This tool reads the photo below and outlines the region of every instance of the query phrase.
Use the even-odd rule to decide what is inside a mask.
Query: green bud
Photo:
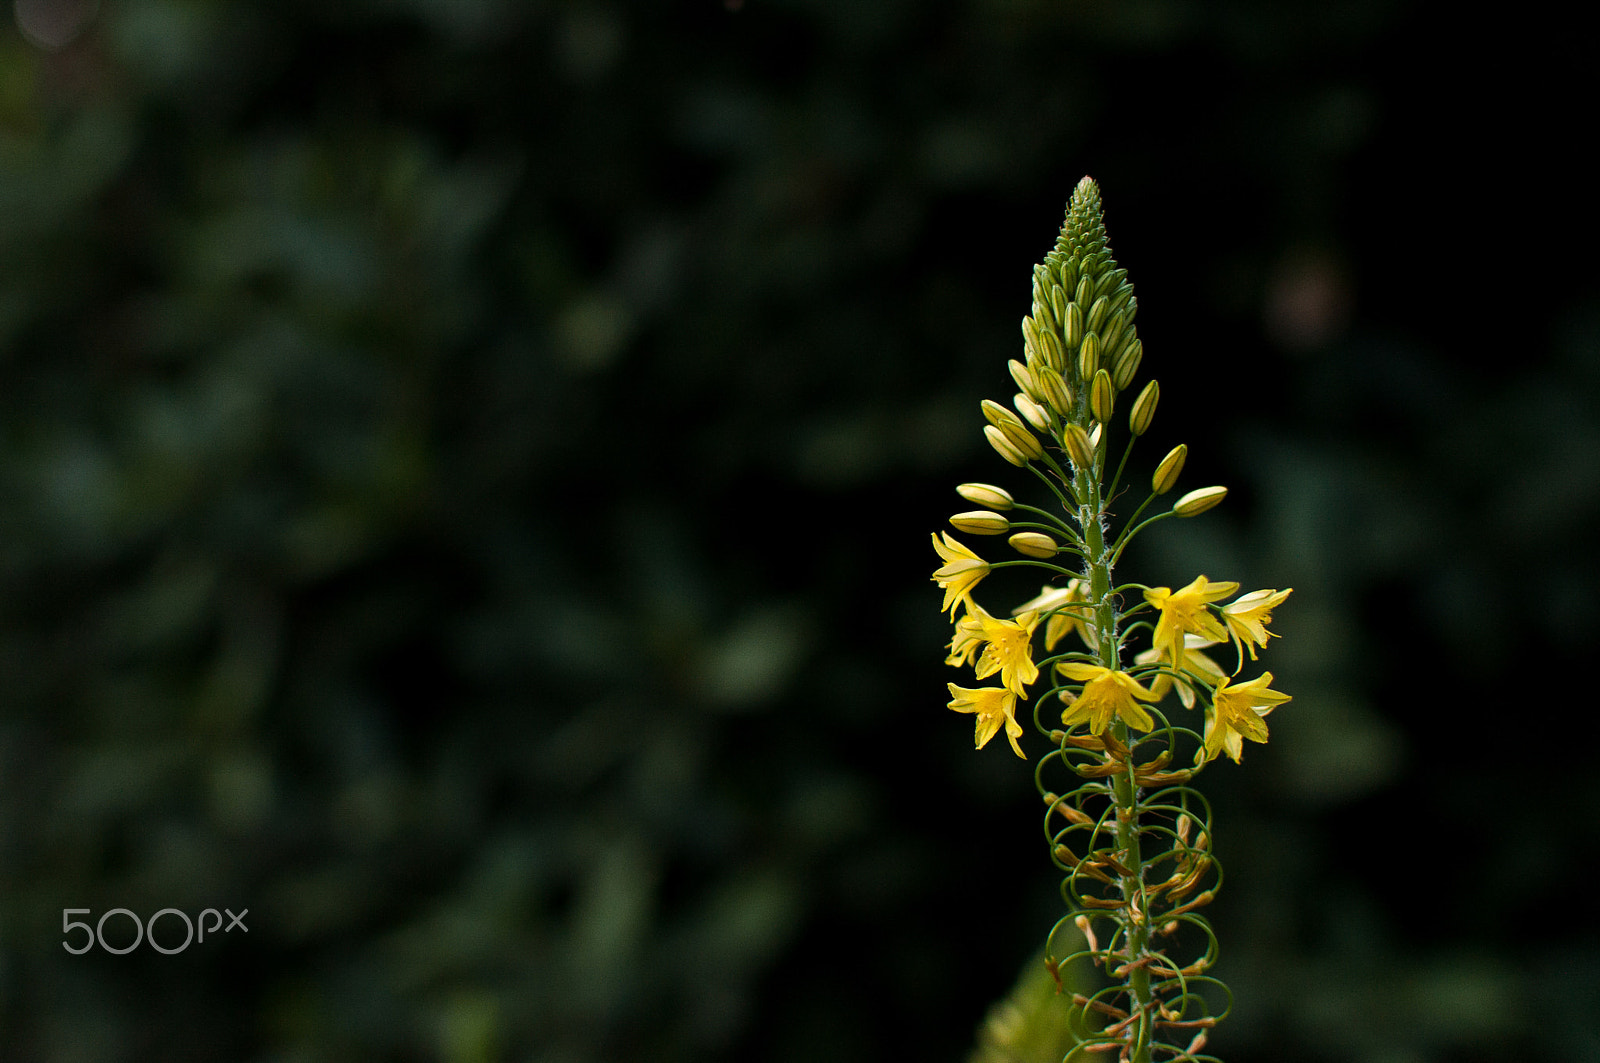
[[[1108,309],[1106,297],[1102,296],[1095,300],[1088,310],[1085,319],[1085,329],[1092,331],[1098,331],[1102,322],[1105,320]]]
[[[1053,331],[1040,334],[1039,358],[1043,363],[1059,370],[1065,363],[1060,341],[1057,337],[1057,333]]]
[[[1079,349],[1078,368],[1080,380],[1090,380],[1099,367],[1099,339],[1096,333],[1089,332],[1084,335],[1082,343]]]
[[[1126,279],[1128,272],[1125,268],[1108,271],[1100,275],[1095,289],[1096,295],[1103,295],[1109,293]]]
[[[1144,387],[1135,401],[1130,414],[1130,430],[1134,436],[1141,436],[1148,430],[1158,403],[1160,390],[1157,380],[1152,379]]]
[[[984,435],[994,449],[1007,461],[1019,467],[1026,465],[1028,459],[1009,439],[1001,430],[993,425],[986,425],[984,429]]]
[[[1039,432],[1048,433],[1050,429],[1050,420],[1047,411],[1025,394],[1020,392],[1013,396],[1013,406],[1028,424]]]
[[[1058,330],[1059,325],[1047,298],[1043,301],[1034,301],[1032,305],[1032,314],[1037,329],[1040,334],[1044,334]]]
[[[1120,312],[1115,312],[1108,315],[1103,327],[1098,330],[1101,336],[1102,357],[1114,366],[1116,354],[1120,351],[1126,322],[1125,316]]]
[[[1050,301],[1056,322],[1065,322],[1066,310],[1069,300],[1061,285],[1052,285],[1050,293]]]
[[[1095,372],[1090,385],[1090,410],[1093,417],[1102,424],[1108,422],[1112,414],[1114,402],[1114,391],[1109,372],[1103,367]]]
[[[1010,493],[999,487],[993,485],[977,483],[969,483],[958,486],[957,493],[964,499],[975,504],[994,510],[1011,510],[1014,505],[1014,500]]]
[[[1078,279],[1080,260],[1076,254],[1061,260],[1059,276],[1059,280],[1065,292],[1073,292]]]
[[[1088,435],[1078,423],[1069,423],[1064,426],[1061,438],[1070,458],[1075,466],[1082,469],[1091,469],[1094,463],[1094,447]]]
[[[1082,308],[1080,304],[1073,302],[1068,305],[1063,327],[1063,335],[1065,351],[1071,353],[1076,352],[1084,334],[1084,321]]]
[[[1171,490],[1182,470],[1186,460],[1187,450],[1186,444],[1179,444],[1168,453],[1159,464],[1152,478],[1152,491],[1159,496]]]
[[[1014,381],[1021,390],[1036,401],[1043,401],[1042,393],[1038,390],[1038,386],[1027,366],[1017,360],[1013,359],[1008,362],[1008,369]]]
[[[1223,500],[1227,493],[1227,488],[1222,486],[1212,486],[1194,490],[1181,497],[1173,506],[1172,512],[1180,518],[1196,516],[1213,508]]]
[[[1025,353],[1037,351],[1040,345],[1039,335],[1037,325],[1031,316],[1026,316],[1020,321],[1025,343]]]
[[[1118,355],[1113,367],[1113,382],[1121,389],[1125,389],[1134,379],[1142,357],[1142,342],[1134,336]]]
[[[1042,533],[1029,531],[1012,534],[1008,540],[1011,546],[1019,552],[1027,556],[1043,559],[1051,558],[1059,552],[1059,548],[1052,538]]]
[[[1109,312],[1114,313],[1129,303],[1132,299],[1133,286],[1125,281],[1109,294]]]
[[[956,514],[949,518],[949,523],[959,531],[971,534],[982,535],[1004,534],[1010,530],[1009,520],[998,513],[982,510]]]
[[[1086,269],[1080,277],[1075,291],[1074,302],[1081,306],[1088,306],[1093,301],[1094,281]]]
[[[1034,378],[1042,394],[1043,403],[1064,418],[1070,415],[1073,402],[1073,395],[1060,374],[1055,368],[1048,366],[1041,366]]]

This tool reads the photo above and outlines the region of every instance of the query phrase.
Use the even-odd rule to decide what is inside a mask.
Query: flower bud
[[[1019,393],[1013,396],[1013,405],[1021,416],[1037,431],[1046,433],[1050,431],[1050,419],[1046,410],[1023,393]]]
[[[992,425],[998,428],[1003,426],[1007,422],[1011,422],[1020,427],[1020,423],[1014,414],[999,403],[993,400],[985,399],[980,403],[980,407],[986,420]]]
[[[1060,264],[1060,282],[1065,292],[1070,293],[1074,291],[1078,279],[1080,267],[1080,259],[1076,254],[1062,260]]]
[[[1081,307],[1087,307],[1093,301],[1094,281],[1091,275],[1092,271],[1085,262],[1074,295],[1074,302]]]
[[[1014,419],[1006,424],[999,426],[999,431],[1007,437],[1020,453],[1030,460],[1038,460],[1044,458],[1044,449],[1038,439],[1019,421]]]
[[[1056,322],[1064,322],[1066,315],[1066,310],[1069,300],[1066,293],[1060,285],[1056,284],[1051,286],[1050,297],[1052,309]]]
[[[1085,326],[1087,330],[1094,331],[1099,330],[1101,323],[1105,320],[1108,308],[1108,301],[1102,296],[1092,303],[1085,317]]]
[[[1102,274],[1097,282],[1095,290],[1096,295],[1104,295],[1111,292],[1119,285],[1125,281],[1128,273],[1127,269],[1119,268]]]
[[[1008,541],[1014,549],[1027,556],[1044,559],[1051,558],[1059,552],[1059,548],[1053,539],[1041,532],[1020,532],[1010,536]]]
[[[1028,459],[1008,438],[1005,434],[993,425],[985,425],[984,434],[994,449],[1006,460],[1012,464],[1020,467],[1025,465]]]
[[[1092,430],[1088,431],[1088,438],[1091,449],[1098,450],[1104,429],[1104,424],[1100,422],[1096,422]]]
[[[1125,336],[1126,317],[1120,313],[1112,313],[1108,317],[1100,330],[1102,355],[1110,364],[1115,365],[1116,354],[1120,351]]]
[[[1063,323],[1063,335],[1065,351],[1069,353],[1076,351],[1083,338],[1084,328],[1083,310],[1080,304],[1073,302],[1068,305],[1067,310]]]
[[[1108,295],[1110,313],[1114,314],[1130,303],[1132,299],[1133,286],[1125,281]],[[1128,321],[1132,320],[1133,315],[1131,312],[1125,315]]]
[[[1012,358],[1008,363],[1008,368],[1014,381],[1020,390],[1036,401],[1043,401],[1043,396],[1029,370],[1024,364]]]
[[[1014,505],[1014,500],[1010,493],[999,487],[993,485],[977,483],[967,483],[961,485],[956,489],[959,496],[972,503],[995,510],[1010,510]]]
[[[1110,374],[1105,368],[1100,368],[1095,373],[1090,386],[1090,411],[1094,418],[1103,424],[1109,420],[1113,411],[1114,395]]]
[[[1113,381],[1119,389],[1125,389],[1134,379],[1142,357],[1142,342],[1130,333],[1130,340],[1118,355],[1113,366]]]
[[[1168,453],[1159,464],[1152,478],[1152,491],[1158,495],[1166,493],[1174,487],[1186,460],[1187,450],[1186,444],[1179,444]]]
[[[1010,524],[1007,518],[995,512],[980,510],[956,514],[949,518],[950,524],[958,530],[966,533],[980,535],[991,535],[1002,534],[1009,531]]]
[[[1041,334],[1058,330],[1058,323],[1053,310],[1048,301],[1049,300],[1032,302],[1032,314],[1038,330]]]
[[[1084,335],[1079,351],[1078,367],[1080,380],[1090,380],[1099,367],[1099,340],[1097,334],[1091,331]]]
[[[1043,403],[1064,418],[1070,414],[1073,401],[1073,395],[1060,374],[1054,367],[1041,366],[1034,378],[1041,392]]]
[[[1094,461],[1094,449],[1087,434],[1081,426],[1075,423],[1069,423],[1063,428],[1062,441],[1074,465],[1082,469],[1092,468]]]
[[[1038,353],[1039,360],[1044,364],[1060,370],[1065,364],[1060,341],[1055,331],[1040,333]]]
[[[1173,506],[1172,512],[1180,518],[1196,516],[1213,508],[1223,500],[1227,493],[1227,488],[1222,486],[1212,486],[1194,490],[1181,497]]]
[[[1144,387],[1135,401],[1130,414],[1130,430],[1134,436],[1142,436],[1149,428],[1159,400],[1159,386],[1156,380],[1152,379]]]
[[[1038,352],[1040,348],[1040,338],[1037,324],[1031,316],[1025,316],[1021,322],[1021,326],[1025,342],[1025,352]]]

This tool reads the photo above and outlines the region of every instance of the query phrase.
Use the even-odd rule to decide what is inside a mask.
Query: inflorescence
[[[975,715],[978,749],[1004,730],[1011,749],[1026,760],[1018,705],[1031,700],[1033,726],[1051,745],[1034,767],[1035,782],[1046,806],[1044,832],[1069,910],[1047,936],[1045,964],[1060,985],[1063,966],[1090,963],[1104,986],[1091,994],[1074,993],[1070,1019],[1079,1050],[1133,1063],[1216,1060],[1201,1053],[1211,1029],[1232,1006],[1227,987],[1208,972],[1216,961],[1217,940],[1200,910],[1214,899],[1223,877],[1212,849],[1210,804],[1190,783],[1203,767],[1223,753],[1239,762],[1243,741],[1266,742],[1268,713],[1290,697],[1273,689],[1270,671],[1240,682],[1236,676],[1273,635],[1266,627],[1291,590],[1262,589],[1237,596],[1239,584],[1200,576],[1181,589],[1112,582],[1113,567],[1132,538],[1158,520],[1198,516],[1222,502],[1226,487],[1199,487],[1141,522],[1150,504],[1176,487],[1188,449],[1179,444],[1155,466],[1148,497],[1113,535],[1110,510],[1134,443],[1149,428],[1161,393],[1156,380],[1147,381],[1127,408],[1126,437],[1113,471],[1110,462],[1118,400],[1132,387],[1144,353],[1134,325],[1138,299],[1107,245],[1097,185],[1085,176],[1075,190],[1055,247],[1034,270],[1032,313],[1023,319],[1024,360],[1008,363],[1017,388],[1010,407],[984,400],[985,436],[1002,458],[1040,479],[1061,510],[1026,505],[998,485],[962,484],[956,491],[976,508],[949,518],[956,532],[1005,537],[1020,559],[989,562],[947,532],[932,541],[943,563],[934,574],[955,627],[946,662],[1000,685],[949,686],[951,710]],[[973,600],[974,590],[991,571],[1029,565],[1051,574],[1039,595],[997,618]],[[1230,674],[1212,653],[1229,642],[1238,664]],[[1174,695],[1182,713],[1163,708]]]

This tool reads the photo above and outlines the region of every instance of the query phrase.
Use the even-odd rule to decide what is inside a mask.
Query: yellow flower
[[[974,603],[967,601],[968,613],[956,622],[954,635],[949,645],[950,653],[945,662],[949,666],[958,667],[973,663],[983,646],[984,640],[982,624],[977,614],[982,614],[982,609]]]
[[[969,618],[977,618],[979,636],[986,644],[976,661],[975,676],[981,680],[999,671],[1004,688],[1026,698],[1025,686],[1038,680],[1039,670],[1031,658],[1031,637],[1038,622],[1037,615],[1031,612],[1023,613],[1014,620],[995,619],[973,603],[969,603]]]
[[[1154,720],[1137,702],[1158,700],[1156,695],[1142,686],[1126,672],[1112,670],[1102,666],[1079,662],[1064,662],[1057,665],[1058,670],[1069,678],[1086,684],[1077,696],[1063,690],[1061,697],[1070,707],[1062,713],[1062,723],[1069,727],[1087,721],[1092,734],[1101,734],[1109,724],[1113,715],[1120,716],[1130,727],[1149,732],[1154,726]]]
[[[1216,644],[1194,634],[1185,634],[1184,638],[1185,654],[1183,672],[1209,687],[1213,687],[1225,675],[1221,668],[1206,654],[1198,651]],[[1150,683],[1151,692],[1161,699],[1175,686],[1181,702],[1186,709],[1193,709],[1195,701],[1194,685],[1189,678],[1177,679],[1167,673],[1160,673]],[[1136,656],[1134,663],[1140,667],[1162,662],[1171,664],[1162,648],[1153,647]]]
[[[1292,593],[1291,588],[1281,591],[1270,589],[1254,591],[1244,595],[1221,609],[1222,616],[1237,649],[1243,643],[1248,645],[1252,660],[1257,660],[1256,646],[1264,648],[1269,637],[1279,637],[1265,630],[1265,626],[1271,619],[1271,611]]]
[[[1015,717],[1017,694],[1004,688],[990,688],[968,689],[949,683],[948,688],[953,700],[947,706],[956,712],[976,713],[975,746],[981,750],[1003,725],[1008,739],[1017,756],[1026,758],[1017,741],[1023,730]]]
[[[1211,583],[1203,574],[1176,593],[1165,587],[1146,589],[1143,597],[1161,613],[1151,640],[1177,668],[1182,668],[1184,657],[1184,634],[1190,632],[1200,635],[1210,642],[1221,642],[1228,638],[1227,631],[1208,609],[1207,604],[1236,593],[1238,582]]]
[[[956,605],[963,601],[970,602],[971,589],[989,573],[991,567],[977,555],[953,538],[946,532],[941,543],[938,535],[931,536],[935,550],[946,563],[936,570],[932,578],[945,592],[942,610],[953,614]]]
[[[1098,648],[1094,632],[1088,621],[1088,612],[1080,604],[1087,601],[1088,586],[1083,580],[1074,578],[1064,587],[1044,587],[1038,596],[1014,610],[1013,616],[1030,610],[1040,614],[1050,614],[1046,618],[1045,649],[1051,652],[1068,631],[1075,630],[1090,649]]]
[[[1234,685],[1224,676],[1212,693],[1212,708],[1207,712],[1206,729],[1202,753],[1204,761],[1214,759],[1224,750],[1235,762],[1240,762],[1243,737],[1262,744],[1268,740],[1268,730],[1263,718],[1278,705],[1291,700],[1289,695],[1269,689],[1274,676],[1267,671],[1255,679]]]

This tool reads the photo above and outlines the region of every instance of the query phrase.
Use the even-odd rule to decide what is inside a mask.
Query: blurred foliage
[[[1592,97],[1582,35],[1535,11],[1487,23],[1407,0],[1281,5],[1259,0],[682,1],[678,2],[18,0],[0,57],[0,1058],[51,1063],[163,1060],[958,1060],[1059,911],[1030,789],[1013,757],[974,754],[945,701],[930,532],[991,464],[975,405],[1006,392],[1030,275],[1082,173],[1102,182],[1114,245],[1140,291],[1147,366],[1167,395],[1149,450],[1191,443],[1190,482],[1235,486],[1217,516],[1144,541],[1123,568],[1157,584],[1193,571],[1297,591],[1279,618],[1274,671],[1296,698],[1242,770],[1209,772],[1228,887],[1214,914],[1238,1008],[1211,1045],[1232,1061],[1600,1059],[1585,863],[1600,817],[1580,756],[1594,733],[1579,696],[1545,682],[1580,673],[1600,579],[1600,285],[1586,248],[1594,211],[1565,108]],[[63,952],[60,910],[249,908],[248,928],[172,955]]]

